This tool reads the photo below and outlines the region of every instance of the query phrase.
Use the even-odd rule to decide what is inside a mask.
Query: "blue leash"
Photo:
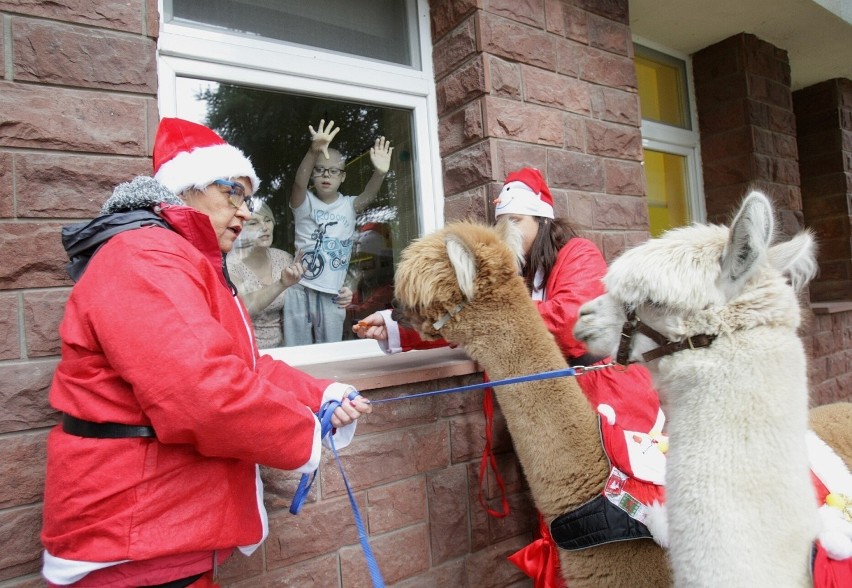
[[[329,401],[324,404],[317,415],[321,424],[321,438],[325,438],[328,434],[332,451],[344,482],[353,511],[360,542],[363,550],[374,588],[384,588],[385,584],[376,560],[369,544],[367,534],[358,507],[337,452],[333,438],[330,434],[333,428],[331,421],[334,410],[343,403],[339,401]],[[297,515],[301,509],[305,500],[316,477],[318,469],[311,474],[303,474],[301,478],[289,510],[291,514]],[[355,399],[359,394],[356,390],[347,395],[350,401]]]
[[[578,366],[527,375],[433,391],[429,391],[391,398],[371,400],[371,404],[377,404],[443,394],[462,392],[531,381],[581,375],[588,372],[612,367],[613,363],[593,366]],[[333,436],[329,438],[334,457],[342,477],[352,507],[360,541],[373,583],[374,588],[384,588],[385,585],[377,563],[371,549],[359,510],[333,441]],[[303,474],[293,498],[289,511],[295,515],[299,513],[314,481],[318,470],[310,474]],[[332,432],[331,418],[335,409],[343,403],[337,401],[330,401],[324,404],[317,415],[321,424],[321,439]],[[354,390],[348,397],[351,401],[360,394]]]

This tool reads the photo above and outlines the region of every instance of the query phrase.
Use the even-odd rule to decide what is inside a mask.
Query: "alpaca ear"
[[[769,250],[769,258],[771,265],[786,275],[795,291],[799,292],[809,281],[815,277],[818,271],[818,266],[816,262],[816,253],[817,247],[812,234],[808,230],[800,233],[788,241],[772,246]]]
[[[771,205],[766,196],[754,190],[744,200],[730,228],[729,239],[722,254],[721,263],[720,287],[727,300],[740,292],[743,286],[757,269],[765,258],[774,231],[774,219]]]
[[[453,234],[448,234],[445,241],[449,260],[455,272],[458,285],[466,300],[472,300],[474,295],[474,282],[476,275],[476,263],[473,254],[463,242]]]

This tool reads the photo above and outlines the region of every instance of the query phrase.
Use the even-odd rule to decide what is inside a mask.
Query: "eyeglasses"
[[[327,171],[330,177],[336,177],[340,175],[344,170],[337,168],[328,168],[320,166],[313,167],[313,177],[319,177],[323,176]]]
[[[228,187],[228,198],[231,205],[238,209],[245,203],[250,213],[253,212],[253,204],[251,199],[246,197],[245,188],[239,183],[223,179],[213,180],[212,184]]]

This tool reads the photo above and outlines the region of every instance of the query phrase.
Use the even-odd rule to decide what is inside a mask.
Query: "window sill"
[[[814,314],[819,315],[826,315],[852,311],[852,301],[846,300],[841,300],[843,301],[819,302],[811,303],[811,309]]]
[[[360,391],[389,387],[477,373],[482,371],[477,364],[461,349],[440,348],[431,350],[413,351],[378,357],[369,357],[299,366],[300,369],[318,378],[330,379],[350,384]]]

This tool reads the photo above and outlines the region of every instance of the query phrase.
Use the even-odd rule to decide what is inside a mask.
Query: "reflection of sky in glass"
[[[216,82],[180,77],[176,77],[177,110],[176,117],[202,124],[205,124],[207,113],[207,102],[197,98],[201,92],[208,89],[215,90],[220,85]]]

